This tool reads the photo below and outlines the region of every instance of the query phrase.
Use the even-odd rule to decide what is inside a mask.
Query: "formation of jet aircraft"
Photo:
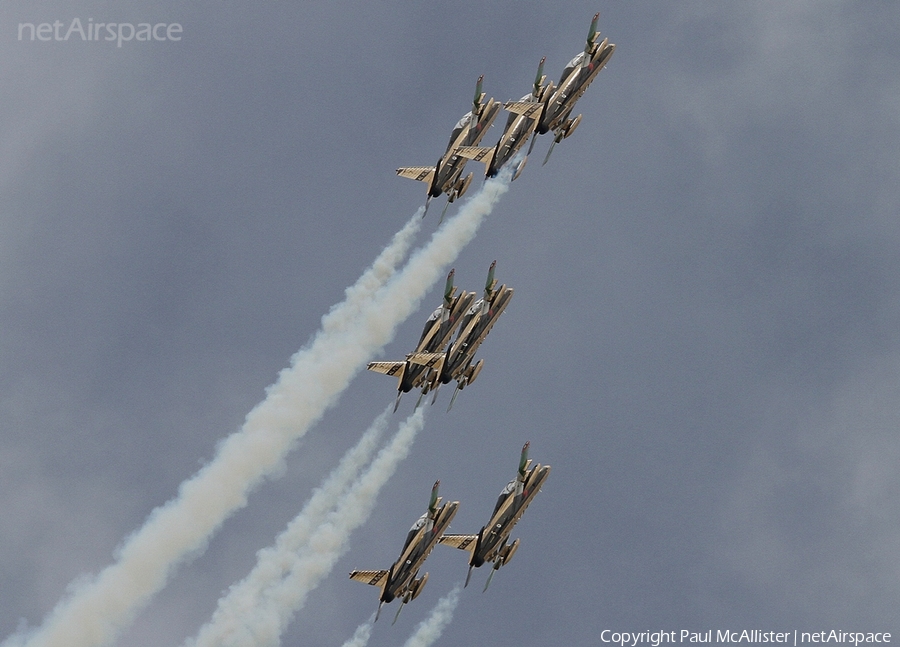
[[[398,175],[428,183],[425,212],[431,199],[444,193],[448,195],[447,206],[465,193],[472,180],[472,172],[463,179],[462,174],[466,163],[469,159],[484,163],[487,177],[495,177],[502,167],[514,159],[530,137],[531,143],[528,153],[518,163],[513,175],[514,180],[520,175],[533,148],[537,135],[552,132],[554,137],[544,161],[545,165],[555,145],[572,134],[580,123],[582,116],[570,117],[575,105],[591,83],[608,62],[615,49],[615,44],[609,43],[608,38],[601,39],[597,28],[599,13],[594,15],[583,51],[578,53],[565,67],[558,83],[548,82],[543,73],[545,59],[541,59],[531,93],[524,96],[518,101],[506,102],[503,107],[510,113],[500,139],[495,146],[485,147],[479,145],[498,113],[500,106],[493,98],[485,100],[486,95],[482,90],[483,76],[478,79],[472,110],[461,119],[453,130],[447,149],[434,167],[403,167],[396,170]]]
[[[428,579],[427,571],[421,578],[417,578],[419,569],[442,535],[457,512],[459,502],[455,501],[441,505],[441,499],[438,495],[439,480],[433,487],[427,511],[413,524],[408,533],[399,558],[388,570],[355,570],[350,573],[350,579],[380,587],[379,605],[376,614],[376,621],[380,613],[382,604],[389,603],[396,598],[400,598],[401,603],[394,620],[398,617],[403,605],[417,598]]]
[[[448,275],[443,302],[428,319],[416,349],[402,361],[376,361],[368,364],[368,370],[398,377],[398,393],[394,408],[396,412],[402,394],[416,388],[423,389],[418,401],[430,391],[434,391],[433,404],[440,385],[456,380],[457,386],[447,411],[452,407],[458,392],[475,381],[483,366],[483,359],[473,363],[476,352],[512,298],[513,289],[503,285],[498,288],[494,276],[496,260],[490,266],[483,297],[473,303],[475,293],[463,291],[457,295],[453,284],[454,270]],[[459,330],[455,340],[448,344],[455,330]]]
[[[513,289],[503,285],[496,287],[497,281],[494,277],[496,260],[490,266],[483,296],[468,309],[460,322],[459,331],[455,340],[444,353],[415,353],[408,358],[414,363],[431,366],[431,381],[425,385],[425,393],[429,388],[435,391],[434,400],[440,385],[456,380],[457,386],[447,411],[453,406],[457,393],[476,379],[483,366],[483,359],[473,363],[476,352],[508,304],[513,295]]]
[[[445,287],[443,302],[427,320],[423,332],[415,349],[404,361],[393,361],[372,362],[368,364],[368,370],[398,377],[398,392],[394,412],[398,408],[401,396],[414,388],[425,388],[432,365],[426,362],[412,362],[411,357],[426,354],[438,354],[446,347],[463,314],[468,311],[476,293],[463,291],[457,295],[454,283],[455,270],[450,270]],[[432,364],[438,362],[437,357]]]
[[[541,58],[531,93],[522,97],[518,102],[507,102],[504,107],[510,113],[503,134],[494,148],[472,147],[460,147],[460,154],[467,158],[486,163],[486,177],[495,177],[501,168],[515,156],[536,130],[544,104],[553,88],[552,84],[546,84],[546,77],[543,73],[545,58]],[[521,174],[527,160],[527,154],[519,163],[513,175],[513,181]]]
[[[571,116],[576,103],[609,60],[616,48],[597,32],[598,14],[593,17],[584,48],[565,67],[558,83],[549,82],[543,72],[545,59],[541,59],[530,93],[503,106],[510,114],[497,145],[483,148],[480,143],[499,112],[500,104],[482,91],[483,76],[478,79],[472,108],[452,130],[449,145],[434,167],[406,167],[397,169],[398,175],[428,183],[425,212],[431,199],[446,193],[449,205],[467,191],[474,174],[462,175],[468,159],[485,163],[486,176],[493,177],[512,160],[517,160],[512,180],[519,176],[539,134],[554,133],[544,164],[548,161],[555,145],[572,134],[578,126],[583,115]],[[436,481],[427,510],[410,529],[398,560],[387,570],[351,571],[350,578],[380,588],[377,619],[383,604],[399,598],[401,602],[395,620],[405,604],[418,597],[429,576],[417,576],[423,563],[438,542],[469,553],[466,587],[474,569],[488,563],[493,565],[484,588],[486,592],[495,572],[513,558],[521,540],[509,541],[513,529],[546,481],[551,468],[547,465],[533,465],[528,456],[530,442],[523,446],[516,475],[501,491],[489,521],[477,534],[445,534],[460,504],[455,501],[441,505]],[[505,285],[496,286],[495,261],[490,266],[483,296],[476,301],[474,292],[456,291],[453,269],[448,275],[441,304],[429,317],[416,347],[404,360],[371,362],[367,369],[399,378],[394,412],[403,393],[421,388],[418,404],[427,393],[455,380],[457,385],[447,411],[452,407],[458,392],[476,379],[483,366],[483,360],[474,361],[476,352],[512,298],[513,290]],[[531,142],[527,155],[518,156],[530,138]]]
[[[388,570],[354,570],[349,575],[351,579],[380,588],[379,603],[375,618],[377,622],[383,604],[400,598],[401,603],[394,618],[395,622],[405,604],[417,598],[428,579],[428,572],[418,578],[418,573],[425,560],[438,542],[470,552],[469,569],[466,581],[468,585],[472,569],[493,561],[493,568],[484,588],[486,592],[495,571],[510,561],[521,540],[508,544],[510,533],[528,506],[540,490],[550,471],[550,466],[537,465],[532,468],[528,453],[530,443],[525,442],[516,476],[501,492],[489,523],[481,529],[477,535],[444,534],[458,509],[459,501],[454,501],[441,505],[441,499],[438,495],[439,481],[434,484],[427,511],[413,524],[408,533],[399,558]]]
[[[593,17],[584,50],[574,57],[566,66],[556,88],[546,101],[537,126],[537,133],[542,134],[553,131],[554,138],[544,162],[548,160],[554,145],[572,134],[581,121],[581,114],[574,118],[569,118],[577,101],[607,63],[615,50],[615,45],[608,42],[608,38],[599,40],[601,34],[597,31],[598,13]]]

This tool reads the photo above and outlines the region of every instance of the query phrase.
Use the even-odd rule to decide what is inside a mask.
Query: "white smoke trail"
[[[307,540],[306,544],[293,554],[280,556],[285,560],[281,565],[287,573],[284,578],[274,582],[255,600],[255,604],[240,609],[230,608],[231,615],[220,614],[221,606],[210,622],[202,628],[195,640],[185,643],[193,647],[263,647],[279,645],[281,635],[295,613],[304,603],[308,595],[331,570],[337,560],[346,549],[350,533],[368,519],[379,491],[394,473],[398,465],[408,454],[415,436],[424,424],[424,409],[419,408],[406,419],[392,439],[378,454],[366,471],[358,477],[347,492]]]
[[[423,205],[394,237],[391,242],[354,284],[346,289],[344,301],[333,306],[329,312],[322,319],[321,331],[325,333],[332,333],[344,330],[350,314],[359,314],[372,295],[394,275],[398,266],[406,256],[421,226],[422,221]]]
[[[342,645],[342,647],[364,647],[367,645],[374,623],[375,616],[374,612],[369,619],[358,627],[351,638]]]
[[[440,599],[428,617],[418,625],[414,633],[405,643],[403,647],[429,647],[440,637],[443,631],[452,619],[456,607],[458,603],[461,588],[458,583],[447,595]]]
[[[316,490],[298,515],[277,538],[274,546],[260,550],[257,554],[257,564],[245,579],[232,585],[225,596],[220,599],[211,620],[200,630],[199,635],[229,635],[235,631],[233,625],[240,618],[252,613],[267,587],[282,580],[294,561],[296,552],[304,547],[317,526],[322,523],[347,489],[372,457],[389,418],[391,409],[389,405],[374,421],[355,446],[346,452],[339,464]]]
[[[452,619],[456,607],[458,603],[461,588],[458,583],[449,593],[438,601],[428,618],[418,624],[416,629],[404,645],[404,647],[430,647],[441,635],[443,631]],[[374,615],[358,627],[352,637],[341,647],[366,647],[374,624]]]
[[[280,467],[288,451],[336,399],[363,364],[392,338],[397,326],[408,317],[448,263],[453,260],[475,234],[481,222],[509,187],[509,173],[490,181],[432,236],[428,244],[413,256],[402,270],[367,298],[354,291],[345,308],[334,308],[326,317],[329,330],[321,330],[310,343],[293,356],[291,367],[280,372],[277,382],[267,389],[267,397],[248,414],[242,429],[221,442],[215,459],[179,487],[179,495],[151,513],[144,525],[117,550],[117,561],[93,578],[72,586],[39,628],[27,634],[17,633],[4,642],[4,647],[96,647],[109,644],[164,585],[176,567],[204,549],[210,537],[234,511],[246,505],[248,492]],[[370,270],[356,285],[365,280],[388,279],[390,275]]]

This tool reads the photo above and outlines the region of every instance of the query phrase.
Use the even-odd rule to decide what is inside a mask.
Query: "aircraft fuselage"
[[[477,301],[469,310],[464,317],[460,325],[460,331],[456,340],[449,348],[438,379],[442,384],[446,384],[455,379],[459,379],[471,363],[478,348],[508,304],[513,294],[514,290],[503,285],[498,289],[491,302],[487,312],[481,312],[483,300]]]
[[[443,193],[449,194],[460,179],[468,159],[454,152],[461,146],[477,146],[483,138],[499,112],[500,104],[491,98],[483,107],[480,118],[471,111],[464,116],[453,130],[446,150],[438,164],[435,177],[429,189],[428,196],[437,197]]]
[[[420,519],[423,523],[420,528],[413,527],[408,534],[403,550],[399,558],[392,566],[380,598],[381,602],[389,603],[396,598],[406,595],[421,566],[448,527],[458,508],[458,502],[453,501],[441,506],[435,515],[433,523],[425,519]]]
[[[500,495],[493,515],[488,524],[481,529],[476,548],[473,552],[470,561],[470,566],[479,567],[485,563],[495,561],[508,539],[514,526],[522,516],[528,506],[540,490],[550,471],[550,466],[538,465],[527,472],[521,493],[516,492],[515,481],[511,482]]]
[[[590,84],[607,63],[615,49],[615,45],[609,43],[607,38],[592,49],[590,61],[586,65],[582,65],[583,58],[587,55],[582,52],[571,61],[564,71],[556,90],[550,97],[537,128],[538,133],[543,134],[560,126],[569,116],[577,101],[584,93]]]

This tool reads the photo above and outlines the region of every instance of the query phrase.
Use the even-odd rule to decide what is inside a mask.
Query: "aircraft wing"
[[[367,369],[376,372],[392,376],[403,370],[406,362],[388,361],[375,361],[377,362],[372,362],[367,365]]]
[[[532,117],[542,109],[544,103],[535,101],[520,101],[518,102],[507,102],[504,107],[508,111],[526,117]]]
[[[435,167],[402,167],[396,170],[396,171],[399,176],[423,182],[431,182],[435,172]]]
[[[388,576],[389,572],[388,570],[355,570],[350,573],[350,579],[374,586],[380,586],[383,580]]]
[[[439,543],[463,550],[471,551],[475,549],[478,537],[478,535],[445,534],[440,537]]]

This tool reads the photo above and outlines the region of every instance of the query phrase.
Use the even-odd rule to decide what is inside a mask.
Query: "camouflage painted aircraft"
[[[580,123],[582,115],[570,119],[571,113],[577,101],[584,93],[590,84],[607,63],[615,49],[615,45],[608,42],[608,37],[599,41],[600,34],[597,30],[598,14],[593,17],[584,51],[575,56],[565,68],[555,91],[549,92],[536,129],[537,133],[542,134],[552,131],[555,137],[544,161],[545,165],[555,145],[572,134]]]
[[[395,622],[404,605],[418,596],[428,579],[428,573],[417,579],[418,571],[448,526],[457,511],[459,502],[455,501],[441,505],[441,499],[438,495],[439,481],[434,484],[427,512],[414,523],[408,534],[399,559],[387,570],[355,570],[350,573],[350,579],[380,587],[381,590],[376,620],[380,614],[382,604],[389,603],[396,598],[401,598],[401,604],[393,621]]]
[[[503,134],[495,147],[460,147],[460,154],[472,160],[483,162],[486,168],[486,177],[495,177],[503,166],[525,145],[536,129],[540,115],[546,101],[553,89],[553,83],[545,84],[546,76],[542,73],[545,60],[543,57],[540,62],[531,93],[522,97],[519,101],[506,103],[504,107],[510,113]],[[521,173],[527,160],[527,154],[517,166],[512,178],[514,181]]]
[[[470,307],[475,297],[475,293],[464,291],[457,295],[453,284],[455,269],[448,274],[442,303],[427,320],[420,339],[413,353],[440,353],[446,346],[461,320],[462,316]],[[369,363],[367,369],[373,371],[398,377],[398,390],[394,411],[398,408],[401,396],[414,388],[424,388],[429,372],[430,364],[416,364],[407,359],[403,361],[382,361]]]
[[[447,149],[434,167],[401,167],[396,172],[400,176],[428,183],[426,203],[426,212],[431,199],[444,193],[448,195],[448,205],[464,194],[472,180],[472,172],[464,178],[461,177],[467,159],[458,153],[459,146],[477,146],[496,117],[500,109],[499,103],[492,98],[485,101],[485,94],[482,90],[483,76],[478,79],[473,104],[473,109],[461,118],[452,131]]]
[[[457,380],[457,387],[447,411],[452,407],[458,392],[474,381],[482,369],[484,359],[472,364],[475,353],[505,309],[513,295],[514,290],[502,284],[498,289],[494,275],[496,260],[490,266],[483,297],[474,303],[462,318],[456,340],[450,344],[445,353],[414,353],[408,356],[409,361],[431,367],[428,380],[423,391],[435,390],[434,401],[437,395],[437,390],[441,384],[446,384],[453,380]]]
[[[519,546],[520,540],[516,539],[511,545],[508,542],[512,529],[541,488],[550,472],[550,466],[537,465],[533,468],[527,456],[530,443],[526,442],[523,448],[516,477],[501,491],[489,523],[481,529],[477,535],[444,534],[440,539],[440,543],[470,552],[469,568],[466,580],[467,587],[473,567],[479,567],[486,562],[493,562],[493,568],[484,587],[486,592],[495,571],[510,561]]]

